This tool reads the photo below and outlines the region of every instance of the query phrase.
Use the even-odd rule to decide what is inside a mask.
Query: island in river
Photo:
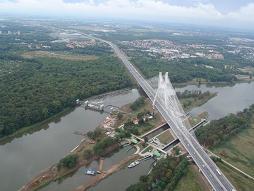
[[[129,134],[133,133],[139,135],[144,133],[158,126],[163,123],[162,117],[158,113],[154,113],[152,119],[145,122],[141,123],[134,128],[122,130],[123,131],[118,131],[118,134],[112,138],[105,135],[105,129],[101,128],[101,127],[92,132],[88,132],[83,140],[71,153],[64,158],[58,163],[52,166],[48,169],[41,173],[24,186],[23,186],[21,190],[36,190],[46,185],[51,181],[55,181],[67,175],[76,171],[82,166],[86,166],[92,162],[108,155],[115,151],[119,148],[119,144],[130,138]],[[149,100],[141,97],[133,103],[122,107],[120,111],[123,111],[122,115],[113,113],[109,116],[115,119],[115,123],[111,127],[118,129],[119,125],[123,124],[128,125],[126,124],[134,121],[138,119],[141,122],[144,118],[144,117],[153,112],[151,104]],[[191,103],[191,106],[198,106],[203,104],[216,95],[215,93],[195,91],[186,91],[179,94],[180,99],[182,102],[186,102]],[[97,182],[98,182],[112,173],[122,168],[128,162],[134,158],[130,157],[127,161],[125,160],[121,162],[115,167],[107,172],[103,172],[103,176],[99,176]],[[190,104],[186,104],[186,107],[190,108]],[[136,124],[132,123],[132,127]],[[83,187],[87,187],[87,185],[83,185]],[[137,132],[132,130],[136,129]],[[198,122],[197,118],[195,122]],[[95,182],[92,184],[95,185]]]

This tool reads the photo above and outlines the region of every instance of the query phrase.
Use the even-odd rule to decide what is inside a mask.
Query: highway
[[[171,112],[166,109],[165,103],[161,97],[158,97],[156,103],[155,101],[155,106],[160,113],[171,128],[174,133],[191,156],[202,173],[206,178],[212,187],[216,191],[237,191],[234,187],[229,181],[223,174],[197,141],[190,133],[184,125],[180,125],[174,120]],[[105,42],[111,46],[115,53],[120,59],[144,91],[152,102],[153,102],[156,93],[149,83],[145,79],[136,68],[132,65],[123,51],[118,48],[118,46],[108,41],[93,37],[89,37]]]

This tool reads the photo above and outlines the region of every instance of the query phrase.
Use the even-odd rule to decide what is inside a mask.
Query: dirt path
[[[99,171],[102,171],[103,169],[104,159],[100,159],[99,167]]]
[[[51,167],[50,168],[43,171],[39,173],[39,174],[26,184],[20,189],[18,190],[21,191],[28,191],[35,190],[35,189],[40,187],[41,186],[45,183],[56,178],[57,176],[57,168],[55,165]]]

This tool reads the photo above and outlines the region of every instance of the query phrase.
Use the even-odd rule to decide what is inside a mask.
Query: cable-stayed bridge
[[[176,95],[176,93],[168,77],[167,72],[163,78],[162,73],[159,74],[158,90],[156,92],[151,86],[134,66],[130,62],[124,52],[118,48],[119,47],[111,42],[100,39],[99,38],[91,37],[92,38],[102,41],[110,45],[116,54],[123,63],[130,73],[147,95],[157,109],[171,128],[174,133],[188,152],[195,162],[212,187],[216,191],[235,191],[234,187],[219,169],[195,138],[191,135],[187,128],[191,124],[189,124],[188,120],[185,120],[185,113]]]

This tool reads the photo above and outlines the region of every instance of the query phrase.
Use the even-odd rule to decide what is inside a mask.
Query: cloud
[[[243,6],[236,10],[225,13],[218,10],[215,5],[210,2],[212,1],[196,1],[191,5],[182,5],[170,3],[170,1],[160,0],[63,0],[15,0],[9,1],[5,0],[0,2],[0,12],[7,13],[16,13],[23,14],[40,15],[74,17],[72,16],[83,18],[89,17],[106,18],[128,19],[167,22],[175,22],[197,24],[226,25],[230,26],[249,27],[253,27],[254,19],[254,3],[250,3]]]

